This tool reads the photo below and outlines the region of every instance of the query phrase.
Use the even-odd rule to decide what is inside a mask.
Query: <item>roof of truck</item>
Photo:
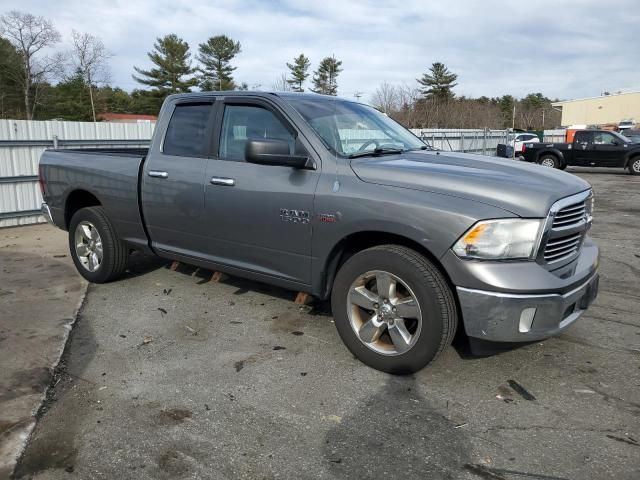
[[[234,90],[232,91],[207,91],[184,93],[171,95],[170,97],[178,97],[182,98],[186,97],[219,96],[276,96],[289,99],[296,98],[300,98],[332,100],[338,100],[356,103],[353,100],[340,97],[320,94],[309,92],[295,92],[273,91],[264,91]]]

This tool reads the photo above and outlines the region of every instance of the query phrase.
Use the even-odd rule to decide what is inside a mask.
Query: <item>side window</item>
[[[176,105],[168,126],[163,145],[163,153],[167,155],[194,157],[200,157],[208,155],[208,147],[207,142],[208,124],[212,108],[212,104],[208,103],[200,104],[180,104]]]
[[[577,133],[576,131],[574,138],[574,142],[579,143],[590,143],[592,140],[592,134],[591,132],[583,131],[578,131]]]
[[[245,147],[248,139],[272,139],[288,142],[290,154],[294,152],[295,146],[295,135],[287,129],[283,123],[270,111],[259,106],[239,105],[226,105],[224,111],[219,150],[219,158],[230,160],[245,161]]]
[[[603,145],[617,145],[617,140],[613,134],[602,132],[597,132],[594,136],[594,144]]]

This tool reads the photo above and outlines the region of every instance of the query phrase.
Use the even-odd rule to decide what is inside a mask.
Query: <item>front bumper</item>
[[[466,332],[469,336],[489,341],[506,342],[523,342],[539,340],[557,335],[578,319],[595,299],[598,291],[599,275],[596,273],[578,287],[566,293],[540,294],[515,294],[494,292],[457,287],[457,291]]]

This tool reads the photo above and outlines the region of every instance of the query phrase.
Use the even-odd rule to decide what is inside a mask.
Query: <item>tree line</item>
[[[61,35],[48,19],[17,11],[12,11],[0,16],[0,118],[53,119],[97,121],[104,112],[148,114],[157,114],[167,95],[195,91],[248,90],[250,85],[236,79],[234,61],[242,51],[241,43],[225,35],[215,35],[198,44],[193,59],[190,45],[176,34],[169,34],[158,38],[147,55],[147,63],[135,66],[132,77],[141,87],[128,91],[111,85],[109,62],[113,55],[99,38],[91,34],[74,31],[65,49],[50,53],[63,42]],[[469,98],[454,94],[458,76],[440,62],[436,62],[413,84],[392,85],[383,82],[371,96],[370,103],[378,109],[411,128],[503,128],[512,126],[530,129],[557,126],[560,114],[551,108],[550,100],[538,92],[517,100],[513,96]],[[308,91],[328,95],[338,95],[338,78],[343,69],[342,62],[332,55],[322,58],[312,73],[310,58],[301,53],[286,64],[286,69],[271,85],[272,90],[301,92]]]
[[[372,105],[401,123],[412,128],[488,128],[492,129],[515,128],[530,130],[540,130],[560,126],[561,114],[551,106],[552,100],[539,93],[531,93],[520,99],[510,95],[490,98],[485,96],[474,98],[458,96],[454,93],[458,76],[440,62],[435,62],[421,78],[416,79],[416,85],[406,84],[394,85],[384,82],[378,86],[371,98]]]

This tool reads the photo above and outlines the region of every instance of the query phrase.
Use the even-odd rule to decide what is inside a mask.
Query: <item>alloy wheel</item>
[[[74,236],[76,254],[82,266],[90,272],[94,272],[99,269],[103,259],[103,246],[101,237],[96,227],[91,222],[83,221],[77,225]]]
[[[555,163],[553,159],[547,158],[546,158],[542,160],[541,164],[542,166],[554,168],[555,167]]]
[[[415,344],[422,330],[422,313],[416,296],[405,282],[398,277],[388,272],[375,270],[359,276],[351,285],[347,301],[347,310],[350,323],[359,340],[366,346],[375,352],[386,355],[400,355],[411,349]]]

